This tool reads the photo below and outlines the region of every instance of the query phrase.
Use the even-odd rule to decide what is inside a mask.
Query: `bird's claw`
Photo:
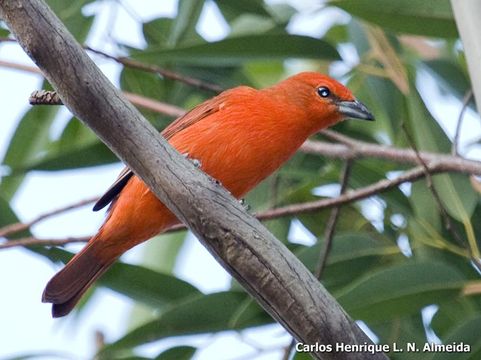
[[[187,159],[197,168],[201,168],[202,164],[200,160],[188,157],[190,156],[189,153],[183,153],[182,155]]]
[[[240,199],[239,202],[243,207],[245,211],[249,211],[251,208],[251,206],[247,203],[245,199]]]

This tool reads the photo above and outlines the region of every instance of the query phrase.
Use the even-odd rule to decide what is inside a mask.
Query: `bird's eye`
[[[317,90],[319,96],[325,98],[330,96],[330,92],[329,88],[325,87],[319,87]]]

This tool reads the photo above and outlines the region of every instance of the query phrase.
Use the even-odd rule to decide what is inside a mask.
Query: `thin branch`
[[[39,216],[29,222],[25,223],[17,223],[8,225],[0,229],[0,237],[5,237],[22,231],[27,230],[39,222],[53,216],[90,204],[98,200],[99,197],[95,197],[93,198],[85,199],[69,205],[50,211]]]
[[[9,42],[16,43],[16,40],[14,38],[6,37],[0,37],[0,42]]]
[[[43,90],[36,90],[30,95],[29,100],[29,104],[32,105],[63,105],[62,101],[58,95],[56,91],[45,90],[41,89]]]
[[[94,49],[89,46],[84,46],[85,49],[96,54],[114,61],[127,67],[161,75],[162,77],[177,81],[201,89],[211,91],[217,93],[222,92],[224,89],[218,85],[195,78],[179,74],[179,73],[164,69],[156,65],[143,63],[126,57],[116,57],[97,49]]]
[[[62,246],[73,243],[82,243],[86,242],[90,239],[90,235],[85,237],[71,237],[60,239],[48,239],[32,237],[27,237],[19,239],[7,241],[0,244],[0,250],[12,248],[22,246],[20,247],[41,246]]]
[[[186,110],[170,104],[165,103],[133,93],[125,92],[123,93],[131,103],[137,106],[169,116],[176,117],[183,116],[186,112]],[[36,90],[30,96],[29,101],[31,105],[63,105],[63,103],[56,91]],[[4,67],[24,71],[31,73],[43,75],[43,73],[36,67],[0,60],[0,67]]]
[[[324,235],[324,245],[321,251],[318,264],[317,264],[314,275],[320,280],[322,277],[332,245],[334,235],[337,223],[339,218],[341,206],[340,203],[332,208],[326,227]],[[351,160],[347,160],[345,164],[343,172],[342,171],[340,182],[341,186],[340,191],[340,195],[342,195],[346,192],[351,171],[352,167],[352,163]]]
[[[336,144],[320,141],[307,140],[302,146],[300,150],[306,153],[314,154],[342,159],[354,159],[364,157],[384,159],[400,163],[413,164],[419,164],[415,151],[411,149],[402,149],[384,145],[374,144],[356,140],[349,137],[333,131],[324,131],[320,133],[341,144]],[[470,174],[481,175],[481,162],[447,154],[426,152],[420,151],[418,155],[427,163],[435,162],[441,163],[445,170],[448,171]]]
[[[410,144],[415,152],[418,160],[422,167],[426,177],[426,182],[429,190],[430,190],[438,208],[443,219],[446,229],[461,246],[465,246],[465,243],[461,236],[456,229],[448,212],[445,206],[442,201],[440,196],[434,184],[431,173],[427,164],[420,155],[415,142],[411,134],[403,122],[402,127],[407,137]],[[480,260],[480,256],[476,241],[470,241],[470,247],[471,259],[473,263],[477,264],[478,269],[481,267]]]
[[[281,359],[282,360],[289,360],[291,356],[291,354],[295,346],[296,342],[295,338],[292,338],[289,344],[284,348],[283,355]]]
[[[417,181],[425,176],[424,167],[417,167],[407,171],[393,179],[384,179],[360,189],[348,192],[344,194],[334,198],[323,199],[306,203],[288,205],[280,208],[265,211],[261,214],[257,214],[260,220],[268,220],[283,216],[287,216],[293,214],[302,214],[315,212],[321,209],[330,208],[339,205],[349,203],[369,197],[393,188],[403,183]],[[446,172],[443,168],[441,163],[434,163],[427,164],[430,174]]]
[[[107,79],[86,54],[65,27],[42,0],[2,0],[0,4],[0,16],[25,50],[36,62],[72,113],[87,124],[146,184],[149,188],[180,220],[186,224],[215,257],[258,302],[298,340],[308,344],[332,344],[336,343],[355,344],[372,342],[301,262],[278,240],[251,216],[247,214],[241,205],[225,189],[199,170],[189,161],[175,151]],[[311,354],[318,359],[387,359],[385,354],[341,353],[331,354],[317,351]]]
[[[159,113],[176,118],[182,116],[187,112],[183,109],[174,105],[162,102],[140,95],[128,92],[123,92],[123,93],[131,103],[137,106]]]
[[[41,71],[41,70],[36,67],[28,65],[21,64],[13,62],[2,60],[0,60],[0,66],[3,67],[27,72],[37,74],[43,75]]]
[[[466,93],[463,99],[462,106],[461,110],[458,117],[455,133],[452,145],[452,155],[454,156],[458,156],[459,154],[459,141],[461,130],[462,124],[464,117],[465,112],[469,103],[472,99],[473,95],[472,89],[469,89]]]
[[[319,141],[307,140],[302,146],[300,150],[306,153],[314,154],[343,159],[353,159],[363,157],[372,157],[394,161],[401,163],[405,163],[418,164],[415,152],[411,149],[403,149],[382,145],[369,143],[353,139],[347,136],[331,130],[325,130],[320,133],[332,140],[341,144],[335,144]],[[425,162],[438,161],[442,162],[445,170],[469,174],[481,175],[481,162],[447,154],[432,153],[419,151],[421,157]],[[136,94],[126,93],[127,98],[135,105],[170,116],[176,117],[184,115],[186,111],[178,107]],[[0,61],[0,66],[41,74],[39,68],[4,61]]]
[[[190,86],[216,93],[221,93],[224,89],[219,85],[195,78],[177,73],[173,71],[165,69],[153,64],[148,64],[126,57],[117,57],[100,50],[91,47],[87,45],[83,45],[84,49],[118,63],[127,67],[160,75],[165,78],[180,82]],[[16,40],[12,38],[4,38],[0,38],[0,42],[16,42]]]
[[[326,265],[328,256],[330,252],[336,227],[340,213],[341,205],[337,205],[332,208],[326,227],[324,234],[324,245],[321,250],[318,263],[314,272],[314,274],[318,280],[320,280]],[[341,186],[340,191],[340,196],[346,192],[348,181],[352,167],[352,160],[349,159],[345,162],[344,169],[341,175],[340,182]],[[296,343],[295,338],[292,338],[290,343],[284,350],[282,360],[288,360],[293,350]]]
[[[278,208],[264,211],[255,215],[257,219],[263,221],[271,220],[283,217],[317,212],[321,210],[343,205],[367,198],[398,186],[403,183],[417,181],[425,176],[425,171],[423,167],[416,167],[393,179],[383,179],[378,182],[360,189],[354,190],[337,197],[308,202],[293,204]],[[24,239],[14,240],[0,244],[0,249],[16,246],[20,246],[45,245],[44,240],[40,239],[28,238],[28,240]],[[75,238],[61,239],[55,240],[51,239],[48,245],[64,245],[70,243],[82,241]],[[430,174],[446,172],[442,167],[435,164],[427,164]],[[187,229],[185,225],[179,224],[170,228],[166,233],[178,231]],[[20,244],[15,242],[21,240]],[[1,230],[5,231],[6,227]],[[7,233],[10,235],[14,232]],[[13,225],[18,226],[18,224]]]

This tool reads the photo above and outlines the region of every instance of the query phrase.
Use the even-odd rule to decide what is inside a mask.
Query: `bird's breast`
[[[304,134],[296,135],[292,129],[283,129],[281,124],[276,122],[271,118],[257,113],[253,119],[252,116],[247,120],[241,116],[221,119],[210,119],[210,121],[202,121],[181,132],[170,140],[171,144],[181,153],[187,153],[189,158],[199,160],[202,170],[219,181],[236,197],[242,196],[271,174],[292,156],[305,139]]]

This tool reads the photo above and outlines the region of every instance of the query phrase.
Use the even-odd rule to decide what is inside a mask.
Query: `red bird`
[[[315,72],[304,72],[291,77],[271,87],[259,90],[244,86],[233,88],[201,104],[169,125],[162,134],[175,149],[193,159],[199,160],[202,170],[222,183],[235,197],[240,198],[287,161],[309,136],[346,118],[373,120],[373,116],[364,105],[355,99],[349,89],[330,77]],[[93,282],[100,276],[127,250],[166,230],[180,221],[164,206],[140,179],[126,167],[116,181],[95,205],[93,210],[98,210],[111,203],[105,222],[84,248],[59,272],[49,281],[44,291],[42,301],[52,303],[52,316],[59,317],[68,314]]]

